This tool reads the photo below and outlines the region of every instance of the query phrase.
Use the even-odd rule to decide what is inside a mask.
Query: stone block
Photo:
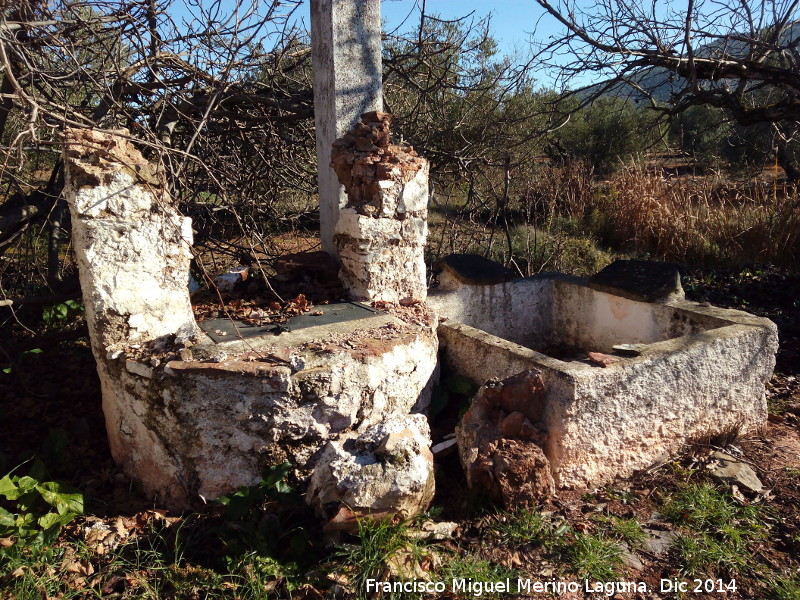
[[[437,264],[440,290],[454,290],[464,285],[494,285],[516,279],[513,271],[496,262],[479,255],[471,254],[452,254],[443,259]]]
[[[627,298],[648,302],[668,302],[685,299],[685,295],[681,284],[679,271],[676,264],[655,261],[641,260],[616,260],[589,279],[589,286],[595,289]]]
[[[308,503],[314,507],[318,515],[327,520],[334,518],[344,506],[357,518],[380,518],[388,514],[396,514],[406,519],[420,515],[428,508],[434,493],[433,455],[430,451],[430,435],[427,419],[421,414],[391,416],[359,433],[344,435],[326,445],[313,471],[306,498]]]

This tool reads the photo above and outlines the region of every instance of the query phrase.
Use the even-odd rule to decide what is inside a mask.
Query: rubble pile
[[[522,505],[541,503],[554,495],[555,486],[549,463],[542,449],[547,442],[547,434],[541,421],[541,408],[544,404],[544,387],[539,371],[527,370],[500,382],[490,381],[480,389],[456,430],[460,458],[470,488],[483,490],[510,510]]]

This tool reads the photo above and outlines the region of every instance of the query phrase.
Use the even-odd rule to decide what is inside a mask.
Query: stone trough
[[[478,257],[448,258],[440,275],[441,285],[429,294],[428,303],[442,318],[438,330],[442,354],[449,368],[482,384],[532,370],[540,378],[542,390],[528,397],[525,416],[545,433],[542,445],[557,488],[594,488],[668,458],[687,444],[739,432],[754,432],[766,423],[765,383],[772,374],[778,342],[776,326],[769,320],[735,310],[726,310],[685,300],[675,268],[621,260],[589,280],[551,273],[523,279],[510,279],[499,265],[493,266]]]

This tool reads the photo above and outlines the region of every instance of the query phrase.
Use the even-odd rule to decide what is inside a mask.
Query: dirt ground
[[[11,367],[11,373],[0,373],[0,450],[5,458],[4,473],[36,454],[43,457],[55,478],[67,481],[87,494],[89,515],[102,518],[130,517],[158,507],[140,495],[113,462],[108,449],[95,366],[86,338],[41,347],[42,352],[21,354],[17,351],[36,346],[37,337],[17,327],[1,344],[14,359],[12,364],[0,354],[0,369]],[[775,373],[768,387],[771,417],[763,433],[736,442],[743,458],[753,466],[767,491],[757,497],[750,495],[742,500],[767,505],[772,521],[770,535],[759,544],[751,559],[768,567],[770,572],[797,572],[800,540],[800,277],[769,271],[750,270],[717,274],[692,273],[683,280],[689,297],[746,310],[774,319],[780,328],[781,342]],[[711,449],[698,446],[673,463],[673,467],[653,470],[591,494],[560,493],[550,510],[567,518],[577,530],[592,531],[597,511],[658,525],[657,502],[671,493],[680,482],[681,470],[702,462]],[[452,454],[437,465],[437,495],[433,505],[440,507],[438,519],[459,522],[458,536],[449,545],[464,550],[473,549],[492,560],[534,578],[547,578],[553,571],[538,548],[512,548],[486,541],[487,513],[476,508],[473,498],[463,493],[465,486],[457,458]],[[660,580],[679,576],[669,556],[643,553],[638,566],[627,568],[627,579],[647,582],[655,590]],[[761,597],[761,582],[754,579],[743,581],[737,592],[723,595],[727,598]],[[619,593],[614,598],[650,598],[662,595]],[[440,432],[449,424],[439,423]],[[82,324],[72,326],[80,333]]]

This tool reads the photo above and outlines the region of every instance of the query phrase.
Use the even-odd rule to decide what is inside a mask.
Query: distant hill
[[[673,96],[686,88],[689,84],[687,79],[663,67],[645,67],[628,78],[629,81],[621,81],[614,84],[600,95],[629,98],[637,102],[647,101],[649,93],[657,102],[668,103]],[[698,57],[726,56],[733,57],[745,56],[749,45],[746,41],[739,40],[726,43],[725,48],[722,41],[701,47],[695,52]],[[800,19],[787,27],[782,40],[782,44],[787,44],[793,41],[800,40]],[[595,96],[605,87],[609,85],[609,80],[587,87],[579,93],[580,97],[585,98]],[[645,92],[640,91],[637,86]]]

